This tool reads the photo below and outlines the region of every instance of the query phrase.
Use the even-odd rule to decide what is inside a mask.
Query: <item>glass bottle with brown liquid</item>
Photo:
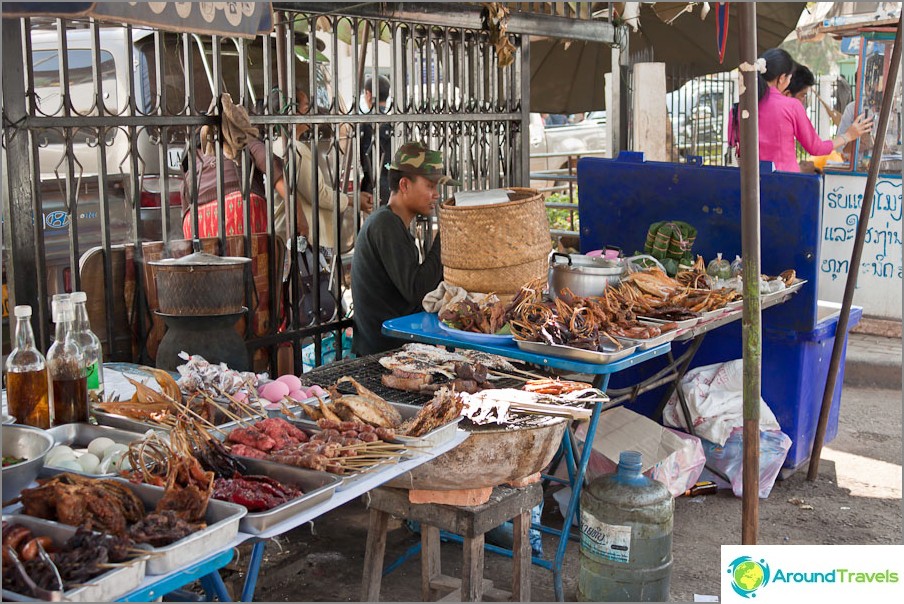
[[[7,397],[9,414],[17,419],[18,423],[45,429],[51,428],[51,419],[49,389],[49,375],[45,358],[36,347],[30,320],[32,313],[31,307],[26,305],[15,306],[14,315],[17,320],[15,336],[15,347],[7,358],[5,366],[7,374]]]
[[[82,350],[75,339],[72,327],[74,316],[72,303],[68,296],[56,295],[52,301],[53,319],[56,324],[55,340],[48,351],[47,359],[51,380],[53,396],[53,424],[58,425],[88,421],[88,403],[87,374]]]

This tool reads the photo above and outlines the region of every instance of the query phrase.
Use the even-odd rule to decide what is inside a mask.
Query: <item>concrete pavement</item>
[[[851,333],[849,337],[846,356],[844,382],[846,386],[880,388],[896,390],[902,390],[902,338],[885,337],[863,333]]]

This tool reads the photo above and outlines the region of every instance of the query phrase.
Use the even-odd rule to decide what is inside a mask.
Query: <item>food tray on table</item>
[[[46,431],[54,438],[55,445],[65,445],[75,449],[85,449],[91,441],[97,438],[104,437],[111,439],[115,443],[127,445],[145,438],[146,434],[142,432],[128,431],[106,426],[98,426],[88,423],[61,424]],[[112,472],[92,474],[53,466],[45,462],[45,464],[39,473],[42,478],[62,473],[69,472],[95,478],[103,478],[117,476],[117,472]]]
[[[246,475],[263,475],[279,482],[303,490],[303,495],[274,508],[261,512],[249,512],[240,520],[239,531],[255,535],[265,532],[271,527],[303,511],[330,499],[342,481],[338,475],[267,461],[242,457],[241,461],[247,469]]]
[[[140,421],[123,415],[108,413],[94,408],[91,412],[93,414],[99,425],[115,428],[125,431],[143,433],[149,430],[170,431],[170,427],[160,424],[149,422]]]
[[[637,350],[637,345],[628,345],[618,350],[600,352],[581,349],[568,346],[520,340],[516,339],[515,341],[519,349],[532,353],[548,356],[553,356],[578,361],[597,364],[607,364],[620,360],[629,356]]]
[[[700,323],[710,321],[722,316],[732,310],[726,307],[722,307],[712,310],[701,313]]]
[[[457,329],[445,324],[442,320],[438,320],[438,325],[441,330],[459,339],[480,344],[507,344],[513,340],[512,334],[489,334],[466,331]]]
[[[351,484],[357,482],[373,471],[398,462],[398,457],[378,461],[368,467],[346,474],[335,474],[331,472],[325,472],[329,475],[337,477],[341,481],[336,487],[337,491],[345,489]],[[220,426],[220,430],[210,433],[215,437],[225,442],[227,434],[233,429],[247,427],[255,422],[233,422]],[[312,433],[321,431],[319,426],[309,420],[299,420],[286,417],[282,418],[304,431],[310,436]],[[252,461],[269,461],[239,455],[235,456],[244,463]],[[272,461],[270,463],[280,467],[293,468],[299,467]],[[408,453],[403,450],[398,453]]]
[[[93,602],[112,601],[137,588],[145,577],[146,567],[146,559],[133,559],[123,567],[116,568],[90,579],[90,583],[62,592],[63,600],[74,602]],[[61,546],[76,533],[76,527],[20,514],[3,515],[2,520],[4,524],[25,526],[36,536],[49,536],[57,546]],[[2,589],[2,597],[5,601],[35,600],[33,596]]]
[[[630,338],[615,336],[617,340],[628,346],[636,346],[639,351],[644,351],[673,340],[678,336],[680,329],[676,328],[663,333],[656,337],[644,339]],[[639,319],[638,324],[650,326],[660,326],[663,324]]]
[[[391,442],[395,442],[408,445],[415,448],[420,447],[434,447],[445,443],[453,439],[462,417],[460,416],[454,420],[418,437],[413,437],[397,434]],[[311,430],[319,430],[319,426],[302,409],[295,418],[284,418],[302,429]],[[402,418],[403,422],[415,416],[421,410],[421,406],[386,401],[397,410]]]
[[[236,538],[241,520],[248,512],[243,506],[212,499],[208,503],[205,520],[207,524],[205,528],[167,546],[148,549],[155,554],[148,559],[146,573],[149,575],[157,575],[171,572],[208,557],[213,553],[221,550]],[[143,484],[136,484],[122,480],[142,500],[147,510],[153,510],[164,494],[164,488]]]
[[[670,323],[675,323],[678,330],[687,329],[696,325],[702,319],[699,317],[694,317],[689,319],[678,321],[672,321],[665,319],[642,316],[639,316],[638,319],[644,322],[650,323],[654,323],[658,325],[662,325]]]
[[[765,305],[767,302],[770,303],[788,296],[793,293],[799,290],[808,280],[798,279],[789,286],[781,290],[761,295],[761,305]]]

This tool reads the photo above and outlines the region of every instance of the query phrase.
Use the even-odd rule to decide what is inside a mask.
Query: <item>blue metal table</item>
[[[594,376],[594,386],[605,392],[611,374],[618,372],[653,358],[670,353],[672,344],[666,343],[608,364],[595,364],[536,354],[523,351],[512,342],[501,344],[483,344],[462,339],[441,329],[436,314],[423,312],[385,321],[382,330],[386,335],[402,339],[481,351],[546,367]],[[569,476],[567,481],[551,477],[547,479],[563,482],[570,485],[572,490],[561,531],[547,527],[536,527],[543,531],[560,537],[554,561],[533,558],[533,563],[553,571],[556,600],[564,601],[562,574],[564,558],[571,531],[573,520],[577,514],[582,486],[592,450],[592,446],[583,446],[579,461],[575,459],[575,447],[572,441],[573,434],[569,429],[563,438],[562,447]],[[585,443],[593,443],[602,405],[596,404],[589,422]]]

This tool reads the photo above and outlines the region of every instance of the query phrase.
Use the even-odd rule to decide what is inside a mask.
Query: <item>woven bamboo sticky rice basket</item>
[[[512,187],[509,202],[479,206],[457,207],[453,198],[440,204],[440,228],[445,281],[471,292],[490,293],[509,295],[517,293],[522,285],[536,279],[545,277],[548,269],[548,256],[552,248],[548,220],[542,195],[536,189]]]

